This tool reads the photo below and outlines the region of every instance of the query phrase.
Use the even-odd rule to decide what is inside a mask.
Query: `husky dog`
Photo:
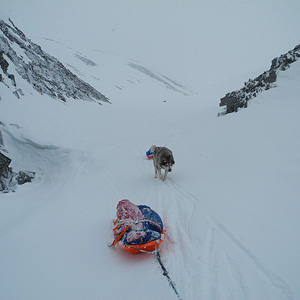
[[[157,178],[157,174],[159,174],[160,178],[164,181],[166,179],[168,172],[172,172],[172,168],[175,163],[172,151],[165,147],[157,147],[153,144],[150,148],[150,150],[153,154],[153,160],[155,172],[155,178]],[[161,170],[162,169],[166,170],[165,171],[164,176],[162,175]]]

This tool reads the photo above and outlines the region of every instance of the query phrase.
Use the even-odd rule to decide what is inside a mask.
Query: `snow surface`
[[[300,217],[300,129],[299,125],[300,63],[295,62],[289,70],[279,74],[277,87],[261,94],[250,102],[248,108],[223,117],[217,117],[219,99],[227,92],[241,87],[244,82],[268,69],[273,58],[288,51],[299,43],[300,1],[150,1],[58,1],[1,1],[1,12],[11,18],[24,33],[47,52],[61,60],[67,68],[108,97],[112,103],[103,105],[71,100],[66,103],[40,95],[17,75],[16,81],[26,95],[18,99],[1,85],[0,117],[4,142],[15,171],[25,169],[36,172],[36,179],[30,184],[20,185],[15,193],[0,194],[0,299],[52,299],[177,299],[154,256],[145,254],[130,255],[107,245],[111,238],[111,224],[118,201],[125,198],[134,203],[148,205],[161,215],[167,230],[167,237],[161,248],[161,256],[182,299],[232,299],[265,300],[300,299]],[[145,159],[145,153],[152,144],[166,146],[173,150],[176,163],[165,183],[155,178],[152,162]]]

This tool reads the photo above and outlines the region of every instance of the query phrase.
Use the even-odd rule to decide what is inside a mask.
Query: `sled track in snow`
[[[168,233],[166,243],[162,248],[162,255],[179,292],[183,299],[209,299],[213,300],[220,299],[243,299],[247,300],[284,299],[292,300],[293,298],[287,284],[265,267],[237,237],[221,223],[211,216],[205,215],[205,211],[197,214],[201,209],[201,200],[191,194],[170,177],[164,183],[158,179],[154,184],[155,188],[151,195],[160,209]],[[194,221],[196,217],[202,227],[201,234],[197,234]],[[259,289],[253,290],[258,285]]]
[[[287,284],[261,263],[257,257],[223,224],[203,210],[201,204],[206,199],[199,199],[184,188],[170,176],[163,182],[159,179],[149,177],[150,169],[152,177],[152,163],[146,165],[141,163],[141,170],[136,177],[149,178],[149,182],[141,181],[145,190],[143,200],[139,196],[139,192],[135,192],[135,188],[113,169],[105,168],[98,173],[101,184],[101,193],[109,199],[114,199],[118,200],[126,198],[138,203],[145,203],[160,213],[167,231],[166,241],[160,247],[161,258],[169,273],[179,294],[184,300],[195,299],[216,300],[220,299],[237,300],[263,300],[267,299],[278,300],[294,300]],[[109,203],[111,214],[115,214],[115,203]]]
[[[234,290],[237,299],[259,299],[259,294],[253,297],[253,292],[249,283],[259,279],[263,283],[260,295],[266,294],[264,299],[293,299],[291,292],[287,284],[270,270],[262,264],[254,254],[222,224],[220,223],[212,217],[210,217],[211,230],[209,231],[207,239],[212,247],[212,252],[207,254],[210,256],[210,261],[212,261],[211,253],[213,252],[215,257],[214,260],[221,259],[227,271],[225,275],[230,279],[230,283],[233,283],[232,293]],[[254,274],[252,279],[247,277],[247,276],[250,272]],[[246,270],[242,269],[246,266]],[[219,264],[215,263],[216,267]]]
[[[167,232],[166,244],[162,248],[162,255],[165,260],[166,265],[176,285],[177,290],[183,299],[198,299],[197,290],[195,287],[199,286],[199,278],[201,275],[195,263],[198,259],[197,246],[199,243],[192,234],[191,221],[194,215],[196,206],[198,200],[186,192],[173,180],[169,177],[164,183],[160,179],[155,179],[153,192],[151,196],[157,202],[156,205],[162,212],[162,216]]]

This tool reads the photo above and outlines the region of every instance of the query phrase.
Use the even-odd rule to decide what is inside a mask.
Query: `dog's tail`
[[[153,154],[154,152],[154,151],[156,147],[157,146],[153,145],[150,147],[150,150]]]

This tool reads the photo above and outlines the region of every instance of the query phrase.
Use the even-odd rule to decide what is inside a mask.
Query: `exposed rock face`
[[[12,170],[9,166],[10,162],[11,164],[11,159],[6,156],[0,152],[0,191],[8,191],[10,186],[11,186],[13,179],[13,174]]]
[[[27,171],[19,171],[16,176],[15,178],[18,184],[21,185],[28,182],[31,182],[32,180],[35,176],[35,172]]]
[[[2,153],[7,153],[7,151],[4,146],[4,140],[2,135],[1,128],[0,129],[0,192],[2,192],[6,193],[10,191],[15,191],[16,187],[17,184],[21,185],[27,182],[31,182],[34,178],[35,176],[35,172],[27,171],[19,171],[18,173],[14,172],[12,168],[10,167],[9,166],[12,160],[6,155]],[[5,126],[1,121],[0,122],[0,126]]]
[[[24,95],[22,90],[16,79],[20,80],[20,77],[30,83],[35,90],[42,94],[65,101],[69,98],[92,101],[99,103],[104,102],[110,102],[107,98],[91,86],[80,79],[69,70],[58,60],[52,56],[44,52],[41,48],[26,37],[24,33],[15,26],[10,19],[11,26],[2,20],[0,20],[0,88],[8,88],[18,99]],[[0,192],[7,192],[16,190],[16,184],[23,184],[32,180],[35,176],[35,172],[26,171],[14,172],[10,165],[11,161],[5,148],[2,134],[0,129]],[[0,120],[0,125],[4,125]]]
[[[173,90],[174,92],[178,92],[184,94],[182,95],[188,96],[188,91],[184,86],[165,76],[157,73],[155,73],[144,67],[134,62],[128,62],[128,66],[129,66],[148,76],[153,79],[154,79],[163,84],[169,89]]]
[[[1,131],[0,129],[0,151],[3,145],[4,147],[4,143]],[[2,123],[0,120],[0,125],[2,125]]]
[[[15,75],[9,72],[9,65],[13,64],[17,72],[21,77],[32,85],[35,90],[42,94],[46,94],[54,98],[58,98],[65,101],[69,98],[80,99],[84,100],[95,101],[101,104],[101,102],[110,102],[107,98],[88,84],[81,80],[69,70],[58,60],[52,56],[44,52],[41,47],[35,44],[25,36],[23,32],[16,27],[10,19],[11,25],[9,25],[0,19],[0,84],[4,84],[7,88],[12,88],[14,94],[19,98],[23,93],[15,79]]]
[[[267,90],[276,86],[275,82],[276,82],[278,71],[284,71],[289,68],[292,63],[299,59],[300,55],[300,43],[292,50],[285,54],[273,59],[269,70],[260,75],[254,79],[250,79],[245,83],[244,87],[239,90],[228,93],[222,98],[220,100],[220,106],[226,106],[226,109],[224,113],[220,114],[221,115],[227,114],[233,112],[237,112],[239,108],[243,108],[247,107],[247,104],[250,99],[256,97],[258,93],[262,92],[263,90]]]
[[[35,177],[35,173],[34,172],[26,171],[21,171],[17,173],[13,172],[13,169],[9,166],[11,162],[11,159],[2,153],[0,151],[0,192],[5,192],[14,191],[17,184],[21,185],[27,182],[31,182],[34,177]]]

